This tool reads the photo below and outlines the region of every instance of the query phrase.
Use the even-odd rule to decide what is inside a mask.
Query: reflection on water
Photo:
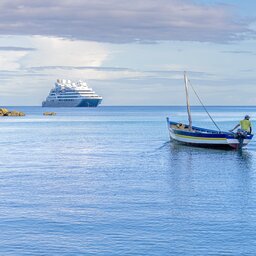
[[[255,235],[256,220],[254,212],[256,199],[255,158],[255,152],[245,149],[241,151],[231,151],[215,150],[192,147],[175,143],[170,143],[165,149],[165,153],[168,157],[167,161],[169,177],[168,177],[170,189],[169,198],[174,210],[173,217],[175,225],[174,229],[177,234],[183,234],[180,242],[187,245],[193,243],[194,247],[191,247],[185,252],[190,253],[195,249],[194,253],[201,253],[205,255],[204,247],[211,241],[211,246],[208,250],[208,254],[215,254],[219,249],[219,253],[229,253],[232,255],[241,255],[248,253],[248,255],[253,255],[253,250],[248,242],[248,236]],[[225,247],[230,249],[221,251],[221,243],[220,236],[225,240]],[[240,243],[240,247],[236,248],[236,243]],[[239,253],[233,251],[234,247]]]
[[[248,151],[248,149],[242,149],[244,150],[240,150],[237,152],[237,156],[238,162],[240,159],[240,166],[243,167],[243,166],[245,167],[244,170],[253,171],[253,167],[254,161],[253,152]]]
[[[43,117],[41,108],[32,107],[21,109],[28,114],[23,118],[2,119],[0,133],[0,143],[3,149],[0,155],[0,227],[1,255],[254,255],[256,248],[254,238],[256,234],[256,145],[254,141],[246,148],[240,152],[208,149],[185,146],[169,142],[165,119],[168,113],[179,113],[174,117],[186,119],[185,108],[171,107],[111,107],[92,109],[60,109],[55,117]],[[237,114],[237,120],[243,112],[255,112],[254,108],[225,108],[218,107],[212,109],[222,121],[219,125],[228,128],[235,126],[229,120],[231,115]],[[198,108],[193,108],[194,123],[210,128],[210,122]]]

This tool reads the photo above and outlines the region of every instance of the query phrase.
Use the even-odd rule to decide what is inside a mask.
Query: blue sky
[[[103,105],[184,105],[183,70],[188,71],[190,79],[206,105],[255,105],[256,63],[256,19],[255,14],[256,2],[251,0],[244,1],[164,0],[107,0],[71,0],[56,1],[44,0],[33,1],[29,0],[1,0],[0,5],[1,14],[0,21],[0,85],[1,105],[40,105],[57,78],[84,80],[99,94],[103,96]],[[192,104],[198,104],[195,98],[191,97]]]

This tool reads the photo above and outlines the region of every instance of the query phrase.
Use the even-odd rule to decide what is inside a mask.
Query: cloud
[[[33,48],[19,47],[7,46],[2,46],[1,48],[0,46],[0,51],[33,51],[37,49]]]
[[[144,71],[136,70],[125,68],[120,68],[108,67],[104,68],[98,67],[72,67],[54,66],[48,67],[34,67],[27,69],[27,72],[31,74],[46,74],[54,79],[58,78],[68,78],[72,80],[76,80],[83,79],[88,80],[109,81],[107,82],[122,79],[138,79],[142,77],[149,77],[150,73]]]
[[[31,45],[38,50],[30,52],[24,57],[20,63],[24,67],[28,68],[34,66],[97,66],[101,66],[104,61],[108,56],[108,52],[105,47],[101,44],[96,42],[87,42],[78,40],[74,41],[60,38],[37,36],[32,37],[28,37],[27,40],[30,45]]]
[[[64,70],[90,70],[107,71],[130,71],[132,70],[127,68],[109,67],[104,67],[86,66],[40,66],[36,67],[31,67],[30,70],[40,71],[51,70],[57,70],[55,69]]]
[[[96,42],[77,41],[60,38],[37,36],[2,36],[0,44],[0,70],[11,70],[24,71],[35,66],[64,66],[68,67],[77,66],[85,66],[98,67],[102,65],[109,53],[104,45]],[[14,43],[15,42],[16,46],[7,46]],[[28,47],[24,47],[25,44]]]
[[[249,33],[249,23],[240,21],[233,13],[233,7],[222,4],[209,5],[203,4],[199,5],[187,0],[132,0],[128,1],[120,0],[110,0],[106,1],[102,0],[66,0],[60,1],[40,0],[36,1],[26,0],[1,0],[0,7],[1,14],[0,19],[0,33],[7,35],[41,35],[62,37],[103,42],[119,43],[132,42],[151,42],[175,40],[189,41],[218,42],[225,42],[239,38],[239,35]]]
[[[239,54],[246,54],[255,55],[255,52],[251,51],[239,50],[234,50],[232,51],[221,51],[224,53]]]
[[[26,55],[26,52],[22,51],[10,51],[12,52],[6,51],[0,51],[0,66],[1,70],[3,70],[10,71],[19,69],[20,67],[19,61]]]

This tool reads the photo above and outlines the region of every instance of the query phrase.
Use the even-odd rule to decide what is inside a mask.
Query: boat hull
[[[169,119],[167,119],[168,128],[171,141],[172,140],[184,144],[201,147],[213,148],[234,149],[238,149],[243,147],[247,145],[251,140],[253,136],[252,134],[246,136],[246,137],[242,138],[233,133],[227,132],[222,132],[211,130],[196,127],[192,127],[192,131],[189,131],[187,128],[183,129],[179,129],[175,127],[179,124],[178,123],[169,121]]]
[[[63,100],[55,99],[57,100],[45,101],[42,103],[42,107],[96,107],[101,103],[102,99],[79,99],[67,100]]]

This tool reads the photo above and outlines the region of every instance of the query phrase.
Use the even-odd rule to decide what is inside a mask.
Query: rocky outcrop
[[[43,115],[50,116],[55,116],[57,114],[54,112],[44,112]]]
[[[16,111],[17,110],[9,111],[8,109],[4,108],[0,108],[0,116],[25,116],[25,113],[24,112]]]
[[[4,116],[10,111],[8,109],[4,108],[0,108],[0,116]]]

